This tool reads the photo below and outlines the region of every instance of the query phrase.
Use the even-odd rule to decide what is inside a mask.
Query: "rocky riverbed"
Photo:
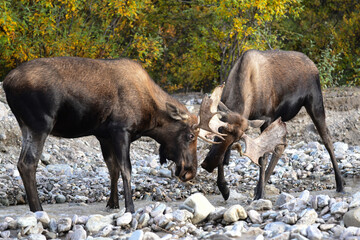
[[[158,144],[150,138],[142,138],[131,145],[132,173],[132,187],[136,210],[135,214],[124,213],[122,195],[120,198],[121,209],[109,212],[105,210],[106,201],[109,195],[109,176],[96,139],[92,137],[73,139],[48,138],[37,171],[37,180],[39,193],[45,212],[29,213],[26,202],[23,185],[16,166],[21,144],[20,130],[14,117],[6,104],[4,95],[0,86],[0,237],[5,238],[43,239],[47,238],[76,239],[260,239],[360,239],[360,186],[358,182],[360,175],[360,88],[326,89],[324,95],[328,126],[334,141],[335,152],[339,167],[347,183],[344,193],[336,193],[334,175],[329,157],[310,119],[303,109],[296,118],[287,123],[288,133],[288,145],[267,185],[265,200],[252,201],[254,189],[257,183],[258,169],[249,159],[240,156],[236,151],[232,151],[230,164],[224,171],[231,190],[230,200],[224,202],[216,186],[217,171],[210,174],[200,168],[195,179],[187,183],[182,183],[173,177],[173,166],[169,163],[160,167],[158,153]],[[201,99],[200,94],[175,95],[191,110],[196,112]],[[204,159],[210,146],[199,140],[198,149],[199,164]],[[255,135],[260,133],[256,130],[249,133]],[[118,190],[122,193],[121,182]]]

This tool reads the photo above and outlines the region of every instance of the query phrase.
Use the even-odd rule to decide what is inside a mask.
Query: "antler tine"
[[[209,142],[208,139],[209,136],[214,137],[212,136],[217,136],[223,140],[225,139],[221,136],[226,136],[226,134],[222,134],[217,131],[221,127],[227,127],[228,125],[227,123],[220,121],[218,115],[220,114],[217,110],[218,104],[219,104],[223,88],[223,85],[220,85],[214,90],[210,98],[206,96],[203,99],[200,107],[199,116],[199,122],[198,127],[203,130],[199,132],[199,137]],[[215,143],[212,140],[211,143]]]

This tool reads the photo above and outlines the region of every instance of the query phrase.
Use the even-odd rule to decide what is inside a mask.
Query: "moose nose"
[[[194,178],[195,176],[195,174],[191,171],[185,171],[184,173],[179,176],[180,180],[184,182],[188,181]]]

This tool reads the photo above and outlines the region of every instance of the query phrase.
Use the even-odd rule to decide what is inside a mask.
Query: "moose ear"
[[[265,120],[248,120],[248,123],[250,127],[255,128],[260,128],[265,122]]]
[[[174,105],[170,103],[166,103],[166,110],[169,115],[169,116],[175,120],[185,120],[189,117],[187,113],[184,112],[178,108]]]

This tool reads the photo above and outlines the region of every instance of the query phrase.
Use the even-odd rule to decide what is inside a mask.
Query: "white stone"
[[[184,209],[179,209],[177,210],[172,213],[173,215],[173,219],[178,222],[184,222],[189,219],[193,218],[193,214],[190,212]]]
[[[36,226],[37,222],[36,215],[34,213],[30,212],[26,213],[17,219],[17,223],[21,228],[25,228],[29,226]]]
[[[269,210],[272,209],[273,205],[272,207],[272,202],[270,200],[264,199],[258,199],[260,200],[255,200],[251,203],[250,208],[251,209],[259,211],[265,210]]]
[[[360,192],[358,192],[354,194],[353,197],[353,198],[349,206],[349,208],[356,208],[360,206]]]
[[[74,233],[73,231],[70,236],[70,240],[85,240],[87,237],[87,233],[82,226],[78,225],[77,224],[75,231],[74,229]]]
[[[144,233],[143,230],[137,230],[133,232],[130,237],[129,240],[143,240]]]
[[[44,235],[40,234],[30,234],[27,239],[32,240],[46,240],[46,237]]]
[[[314,224],[314,225],[309,226],[306,231],[307,235],[307,237],[311,240],[321,240],[323,238],[323,234],[321,232],[318,228],[318,224]]]
[[[346,202],[339,202],[332,204],[330,208],[330,212],[333,214],[343,214],[347,212],[349,208],[349,204]]]
[[[159,240],[160,238],[158,235],[152,232],[145,232],[144,237],[143,236],[142,240]]]
[[[330,201],[330,197],[327,195],[318,195],[317,197],[316,195],[317,201],[317,206],[318,208],[322,208],[328,205]]]
[[[117,218],[116,223],[117,226],[122,226],[120,227],[128,225],[132,220],[132,214],[129,212],[125,212],[127,213],[123,213],[125,214],[121,216],[122,217]]]
[[[36,214],[35,215],[37,219],[37,220],[44,224],[44,226],[48,226],[50,222],[50,218],[46,212],[42,211],[38,211],[34,213]]]
[[[193,209],[194,214],[193,212],[194,218],[193,216],[192,222],[195,224],[200,222],[204,220],[209,214],[215,210],[215,208],[207,199],[202,193],[195,193],[189,197],[185,200],[184,205],[189,207],[189,208]]]
[[[227,210],[225,212],[223,216],[225,221],[230,223],[235,222],[239,220],[242,220],[247,218],[247,214],[245,210],[242,206],[237,204],[232,206]]]
[[[66,217],[64,218],[59,219],[57,225],[58,223],[57,228],[58,232],[66,232],[70,230],[71,228],[72,220],[70,218]]]
[[[314,209],[309,209],[311,210],[307,210],[305,214],[298,220],[297,224],[311,225],[315,223],[317,218],[318,218],[318,215]]]
[[[248,213],[248,215],[252,223],[259,224],[263,222],[261,221],[263,221],[261,216],[260,213],[254,210],[249,210]]]
[[[282,206],[284,204],[288,202],[292,199],[294,199],[294,196],[290,195],[291,194],[285,193],[284,192],[280,194],[277,199],[275,205],[278,206]]]
[[[160,204],[156,207],[156,208],[152,210],[150,214],[152,218],[153,217],[154,218],[160,214],[163,214],[166,208],[166,205],[162,203]]]
[[[111,216],[103,216],[99,214],[94,214],[96,215],[90,215],[88,220],[86,224],[86,229],[91,233],[96,233],[98,232],[106,226],[110,224],[113,224],[113,220]]]

